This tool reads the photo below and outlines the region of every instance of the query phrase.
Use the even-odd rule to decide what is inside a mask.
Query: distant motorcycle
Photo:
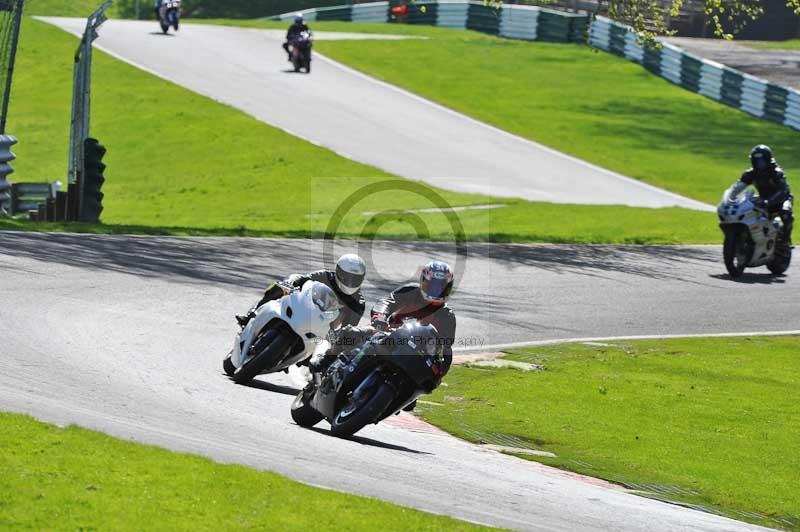
[[[168,33],[170,27],[173,27],[175,31],[179,31],[179,25],[181,0],[171,0],[162,3],[159,8],[158,13],[160,25],[164,34]]]
[[[769,218],[766,210],[759,203],[752,190],[739,193],[736,184],[726,191],[717,209],[720,222],[720,227],[724,234],[723,256],[726,268],[731,277],[740,277],[746,268],[765,266],[774,274],[779,275],[785,272],[790,265],[792,249],[781,237],[783,233],[783,223],[780,217]]]
[[[326,370],[313,373],[310,384],[296,396],[291,408],[292,419],[300,426],[310,427],[325,419],[329,420],[332,434],[338,437],[349,437],[370,423],[377,423],[415,401],[420,395],[431,392],[438,386],[442,357],[442,347],[438,340],[438,333],[432,325],[423,325],[416,321],[409,321],[390,333],[377,333],[363,345],[339,356]]]
[[[291,50],[291,55],[293,67],[295,72],[299,72],[303,67],[309,74],[311,67],[311,51],[313,43],[313,37],[311,31],[302,31],[290,42]]]
[[[285,294],[282,298],[265,303],[256,310],[254,316],[236,337],[233,348],[223,362],[224,372],[239,384],[246,384],[258,375],[285,370],[311,356],[317,348],[323,349],[327,347],[327,336],[340,314],[341,305],[332,289],[322,283],[309,281],[300,289],[287,285],[281,285]]]

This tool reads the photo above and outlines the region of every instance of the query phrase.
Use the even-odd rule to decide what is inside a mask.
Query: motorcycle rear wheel
[[[380,383],[370,396],[357,405],[349,403],[342,408],[331,421],[331,434],[340,438],[346,438],[351,436],[367,425],[376,421],[379,417],[391,404],[394,397],[394,391],[387,383]]]
[[[237,369],[232,378],[237,384],[247,384],[254,378],[269,368],[276,366],[291,347],[295,339],[291,334],[281,329],[277,328],[266,331],[263,336],[254,342],[254,347],[258,348],[260,344],[264,345],[260,352],[254,356],[241,367]]]
[[[726,268],[730,276],[734,278],[740,277],[743,273],[747,265],[748,260],[746,247],[747,243],[746,237],[740,232],[726,234],[723,246],[723,256]]]
[[[291,416],[297,425],[305,428],[309,428],[315,425],[324,419],[324,416],[306,403],[306,390],[302,390],[295,398],[291,407]]]
[[[788,248],[788,253],[780,254],[776,252],[771,261],[767,265],[767,267],[772,274],[777,275],[781,275],[787,271],[790,265],[792,252],[791,248]]]

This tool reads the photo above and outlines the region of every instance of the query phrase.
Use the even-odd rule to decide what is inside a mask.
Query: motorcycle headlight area
[[[321,317],[327,321],[331,321],[335,319],[339,316],[341,305],[338,299],[332,290],[324,284],[319,283],[314,285],[311,296],[314,303],[321,312]]]

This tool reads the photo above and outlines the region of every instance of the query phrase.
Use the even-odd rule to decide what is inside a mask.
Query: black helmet
[[[773,168],[776,163],[773,156],[772,151],[769,146],[762,144],[757,146],[756,146],[751,150],[750,155],[751,165],[754,171],[758,173],[763,173]]]
[[[444,304],[452,289],[453,285],[454,276],[449,265],[440,261],[435,261],[426,265],[422,270],[420,276],[420,289],[425,300],[431,304],[440,305]]]

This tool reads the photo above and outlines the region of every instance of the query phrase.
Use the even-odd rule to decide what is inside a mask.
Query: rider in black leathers
[[[447,374],[453,360],[452,347],[455,341],[456,323],[455,312],[445,303],[453,287],[453,275],[447,263],[435,261],[424,267],[420,276],[420,283],[412,283],[402,286],[377,303],[371,311],[372,326],[364,327],[346,327],[341,331],[332,347],[323,358],[313,363],[312,370],[321,371],[328,367],[338,355],[360,345],[371,337],[378,331],[399,327],[405,320],[414,319],[424,324],[431,324],[436,328],[442,345],[443,364],[433,368],[439,380]],[[415,402],[406,407],[407,412],[414,409]]]
[[[744,172],[736,187],[736,193],[751,185],[755,186],[759,195],[759,201],[771,217],[778,215],[784,223],[783,238],[785,244],[791,247],[791,238],[794,220],[793,213],[793,197],[782,168],[777,163],[773,156],[771,149],[765,145],[758,145],[750,152],[751,168]]]
[[[288,60],[291,61],[291,53],[289,47],[298,35],[304,31],[309,31],[309,27],[304,22],[303,14],[296,14],[293,25],[289,27],[286,37],[286,41],[283,45],[284,50],[287,52]]]
[[[301,288],[306,282],[311,281],[321,282],[333,290],[342,306],[340,312],[340,316],[334,322],[333,327],[357,326],[365,310],[365,300],[361,292],[361,286],[366,273],[366,266],[362,258],[349,254],[343,256],[338,260],[334,271],[320,270],[303,275],[295,274],[290,276],[282,282],[275,282],[268,286],[261,300],[246,314],[236,316],[236,320],[243,329],[255,315],[255,310],[267,302],[281,298],[286,294],[280,284],[290,285],[296,288]]]

